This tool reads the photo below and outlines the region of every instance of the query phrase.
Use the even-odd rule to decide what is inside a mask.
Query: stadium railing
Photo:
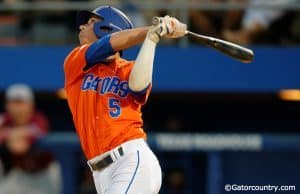
[[[283,152],[300,151],[300,134],[178,134],[156,133],[148,135],[148,143],[153,150],[159,152],[174,152],[187,153],[185,156],[185,160],[187,163],[191,162],[192,158],[189,153],[202,152],[207,153],[207,172],[206,177],[207,181],[206,186],[206,194],[220,194],[224,192],[223,162],[223,157],[222,153],[227,152],[253,152],[257,153],[265,151],[270,152]],[[62,168],[63,182],[63,190],[62,194],[76,193],[76,167],[79,161],[78,156],[81,152],[79,141],[75,133],[55,133],[43,139],[38,144],[41,148],[49,150],[54,154],[60,163]],[[186,177],[193,177],[192,174],[194,170],[191,165],[184,165],[184,169],[187,175]],[[187,189],[185,194],[191,194],[193,193],[192,189]]]

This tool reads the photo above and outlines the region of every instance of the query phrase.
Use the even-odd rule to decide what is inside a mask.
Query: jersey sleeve
[[[150,85],[142,91],[138,92],[134,92],[129,89],[130,94],[134,99],[135,103],[143,105],[146,103],[152,89],[152,84],[148,84]],[[129,80],[129,77],[132,69],[135,62],[134,61],[130,61],[132,62],[129,62],[129,66],[128,64],[124,70],[126,75],[127,80]]]
[[[75,80],[77,79],[84,74],[84,67],[85,67],[87,63],[86,62],[85,54],[87,50],[89,47],[89,45],[84,45],[80,47],[77,47],[73,50],[70,53],[66,58],[64,64],[65,83],[65,86],[69,85],[71,83]]]
[[[89,48],[87,49],[85,57],[86,57],[87,64],[84,68],[84,70],[86,70],[90,68],[99,63],[104,62],[105,59],[110,56],[115,54],[115,52],[112,47],[110,43],[110,35],[107,35],[102,38],[99,39],[89,46]]]

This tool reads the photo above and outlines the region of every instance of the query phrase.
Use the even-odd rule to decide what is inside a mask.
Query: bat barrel
[[[207,36],[202,35],[192,32],[188,31],[188,34],[198,38],[203,44],[211,47],[221,52],[226,55],[230,56],[244,63],[249,63],[253,61],[254,55],[253,51],[251,50],[236,44],[223,40]]]
[[[245,63],[249,63],[253,61],[253,51],[249,49],[243,47],[239,45],[229,42],[217,39],[216,39],[212,41],[211,42],[211,46],[216,49],[240,61]]]

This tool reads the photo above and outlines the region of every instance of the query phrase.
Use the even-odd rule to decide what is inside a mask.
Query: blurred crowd
[[[247,3],[249,8],[242,10],[233,10],[216,12],[194,11],[190,11],[190,17],[191,23],[195,31],[205,34],[207,34],[245,45],[254,44],[291,44],[296,43],[299,38],[299,16],[297,16],[297,12],[290,11],[271,8],[258,8],[265,5],[274,6],[283,6],[292,5],[293,3],[297,3],[297,0],[210,0],[216,2]]]
[[[299,43],[300,37],[300,11],[289,11],[288,9],[266,8],[259,9],[260,6],[267,4],[271,6],[284,6],[299,2],[299,0],[201,0],[191,0],[187,1],[181,0],[165,0],[168,4],[177,3],[193,3],[190,5],[205,3],[209,3],[213,6],[219,3],[228,3],[232,4],[237,3],[249,5],[245,10],[230,10],[218,11],[194,9],[187,9],[188,20],[183,22],[188,23],[190,29],[196,32],[221,38],[245,45],[252,44],[278,44],[282,45]],[[0,44],[7,44],[11,45],[22,44],[74,44],[77,42],[75,21],[76,11],[61,11],[20,11],[18,12],[0,11]],[[125,1],[116,1],[119,7],[123,9],[133,21],[135,26],[141,26],[149,24],[152,16],[157,15],[162,16],[166,14],[180,18],[183,15],[177,10],[161,8],[162,9],[154,9],[150,7],[145,10],[141,10],[134,2],[129,0]],[[11,5],[22,2],[42,2],[47,0],[1,0],[0,3]],[[80,0],[55,0],[55,2],[69,2],[76,1],[80,2]],[[189,42],[196,42],[192,38]],[[98,2],[94,0],[88,2]],[[99,0],[99,4],[104,3]],[[153,5],[157,2],[152,1]]]
[[[27,85],[17,84],[8,88],[5,94],[5,112],[0,115],[0,194],[48,194],[57,194],[61,189],[61,180],[59,166],[50,153],[37,149],[36,142],[48,134],[50,129],[47,117],[36,107],[34,95],[31,89]],[[193,31],[239,43],[244,45],[261,44],[294,45],[300,42],[300,11],[293,11],[274,9],[257,9],[261,4],[282,5],[292,5],[300,0],[189,0],[194,3],[209,2],[215,4],[220,2],[237,3],[245,3],[256,8],[248,8],[244,10],[233,10],[215,11],[192,9],[187,10],[189,28]],[[76,11],[20,11],[16,12],[6,11],[0,11],[0,45],[44,44],[51,45],[73,44],[77,42],[75,19]],[[166,14],[181,18],[180,12],[163,8],[156,10],[149,8],[149,10],[140,10],[135,4],[129,1],[119,1],[120,6],[132,20],[135,26],[141,26],[149,24],[153,15],[165,16]],[[181,132],[195,125],[188,120],[181,118],[181,114],[170,115],[166,113],[159,117],[155,116],[153,120],[146,120],[146,129],[163,129],[167,132]],[[182,193],[186,178],[182,169],[170,168],[165,172],[167,177],[165,181],[166,189],[165,193],[173,194]],[[90,173],[86,168],[81,175],[82,181],[79,193],[95,193]],[[42,2],[46,0],[0,0],[1,4],[10,5],[22,2]],[[183,0],[164,0],[169,3],[188,2]],[[191,112],[190,119],[197,121],[196,115]],[[83,0],[51,0],[53,1],[65,1],[70,2]],[[196,39],[189,39],[190,43],[197,43]],[[204,120],[201,127],[206,128]],[[156,126],[154,119],[160,124]]]

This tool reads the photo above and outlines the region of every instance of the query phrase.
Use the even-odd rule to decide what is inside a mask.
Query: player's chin
[[[80,32],[78,35],[78,38],[80,45],[86,44],[86,39],[84,35]]]
[[[86,39],[82,38],[79,37],[79,44],[82,45],[83,45],[87,43]]]

